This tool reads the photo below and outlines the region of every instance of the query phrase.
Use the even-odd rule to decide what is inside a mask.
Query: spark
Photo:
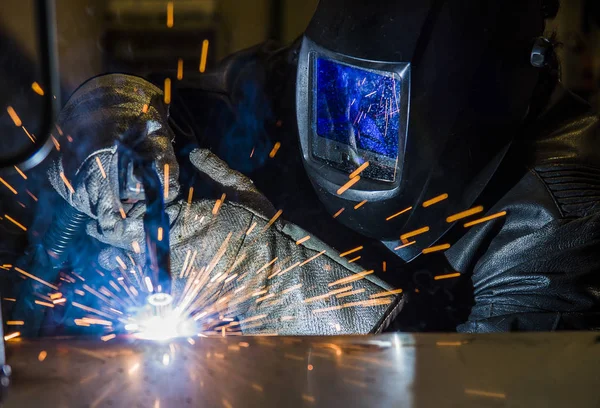
[[[412,210],[413,207],[411,206],[401,211],[386,218],[386,221],[388,221],[401,215],[411,210]]]
[[[24,321],[17,320],[13,321],[10,321],[10,320],[5,323],[8,325],[15,325],[19,326],[20,325],[24,325]]]
[[[337,218],[345,209],[343,206],[341,209],[336,212],[333,216],[333,218]]]
[[[167,4],[167,20],[166,24],[168,28],[172,28],[174,25],[174,6],[173,1],[168,1]]]
[[[424,249],[423,249],[422,253],[425,254],[441,251],[445,250],[451,247],[451,245],[447,243],[446,244],[442,244],[440,245],[434,246]]]
[[[478,390],[469,389],[465,389],[465,394],[471,395],[488,397],[502,399],[506,399],[506,394],[502,393],[497,393]]]
[[[249,343],[245,342],[241,342],[237,344],[241,347],[248,348],[250,346]]]
[[[258,270],[257,271],[256,273],[257,275],[267,268],[275,263],[278,259],[278,257],[276,257],[270,261]]]
[[[336,295],[336,298],[342,298],[366,292],[364,288],[360,288],[362,289],[353,290],[355,291],[346,292]]]
[[[191,338],[188,338],[187,340],[189,344],[194,345],[195,345],[195,341]]]
[[[100,315],[108,318],[112,318],[111,316],[101,311],[84,305],[77,302],[71,302],[72,305],[83,310]]]
[[[278,210],[276,213],[269,221],[263,229],[262,231],[264,232],[265,231],[274,224],[276,220],[280,217],[283,211],[284,210]]]
[[[314,367],[313,365],[309,364],[307,367],[308,371],[312,371]]]
[[[81,320],[82,319],[74,319],[74,321],[75,325],[85,327],[90,327],[90,324],[86,322]]]
[[[22,122],[21,120],[15,111],[11,106],[7,106],[7,111],[13,122],[14,122],[15,126],[20,127],[22,126]]]
[[[142,113],[144,113],[144,114],[148,112],[149,107],[148,104],[144,104],[142,108]]]
[[[21,127],[33,144],[34,142],[35,144],[35,139],[33,135],[29,133],[25,127],[26,126],[21,126]]]
[[[424,202],[423,203],[423,207],[428,207],[445,200],[448,198],[448,194],[446,193],[445,193],[431,199]]]
[[[461,346],[462,344],[462,342],[458,341],[451,342],[447,341],[437,341],[436,344],[436,346],[444,347],[445,346]]]
[[[334,286],[348,283],[360,280],[364,278],[364,277],[373,273],[374,273],[374,270],[367,270],[369,271],[364,271],[357,273],[352,276],[346,277],[330,283],[327,285],[330,287]]]
[[[135,363],[130,367],[128,371],[129,375],[133,375],[139,368],[140,367],[140,363]]]
[[[54,144],[57,151],[60,151],[60,144],[56,138],[51,134],[51,136],[50,134],[53,144]]]
[[[37,281],[55,290],[58,290],[58,287],[47,282],[23,270],[17,267],[13,268],[18,272],[25,276]]]
[[[355,176],[357,177],[352,178],[341,187],[337,190],[337,194],[340,195],[341,195],[346,191],[360,180],[360,176]]]
[[[20,170],[17,166],[14,166],[14,167],[17,172],[23,179],[27,180],[27,177],[24,172]]]
[[[55,306],[51,303],[46,302],[42,301],[36,300],[35,301],[36,304],[52,308]]]
[[[279,276],[281,276],[285,273],[295,268],[300,265],[300,261],[298,261],[284,270],[278,273]]]
[[[47,352],[44,350],[43,350],[39,353],[38,358],[38,359],[41,363],[42,362],[46,359],[47,355]]]
[[[221,206],[223,203],[226,195],[224,194],[222,194],[221,198],[216,200],[215,204],[213,208],[212,213],[213,215],[217,215]]]
[[[358,176],[368,167],[370,163],[367,161],[366,161],[351,173],[350,172],[349,179],[351,179]]]
[[[272,293],[267,295],[260,297],[256,299],[256,303],[258,303],[275,296],[276,295]]]
[[[177,78],[178,80],[182,80],[183,78],[183,59],[181,58],[178,59],[177,70]]]
[[[158,227],[157,236],[158,241],[162,241],[163,237],[163,229],[162,227]]]
[[[116,334],[112,333],[113,334],[110,334],[100,337],[102,341],[104,341],[105,342],[110,340],[116,338]]]
[[[248,235],[253,231],[257,224],[255,221],[249,228],[246,233],[246,235]]]
[[[410,242],[409,242],[405,244],[399,246],[395,248],[394,249],[394,250],[398,250],[412,245],[416,243],[416,241],[412,241]]]
[[[327,251],[325,250],[323,250],[315,255],[314,255],[303,262],[299,265],[301,267],[312,261],[322,255]]]
[[[361,257],[362,256],[358,256],[350,260],[348,260],[348,263],[352,263],[359,260]]]
[[[66,298],[62,298],[60,299],[55,300],[54,299],[53,304],[59,304],[66,303]]]
[[[96,155],[95,159],[100,171],[103,178],[106,179],[107,177],[106,173],[99,157],[97,156]]]
[[[459,277],[461,274],[457,272],[455,273],[446,274],[442,275],[438,275],[434,276],[434,280],[439,280],[452,278]]]
[[[368,200],[364,200],[354,206],[355,211],[356,210],[363,206],[363,205],[367,203]]]
[[[251,153],[250,154],[250,158],[252,158],[255,150],[255,149],[253,146]]]
[[[390,304],[392,300],[389,298],[382,298],[384,299],[379,299],[365,300],[347,303],[341,305],[329,307],[318,309],[313,310],[314,315],[315,314],[329,311],[338,310],[350,307],[371,307]]]
[[[332,290],[328,292],[321,295],[310,297],[312,298],[304,299],[303,303],[310,303],[315,302],[318,300],[322,300],[335,295],[352,290],[352,285],[338,289]]]
[[[50,294],[50,296],[49,296],[51,300],[59,299],[63,296],[61,292],[58,292]]]
[[[12,193],[16,195],[18,194],[16,190],[7,182],[2,178],[0,176],[0,182],[6,186]]]
[[[208,50],[209,46],[209,40],[205,39],[202,44],[202,49],[199,70],[200,73],[204,73],[206,68]]]
[[[154,290],[151,280],[147,275],[144,279],[148,292],[153,292]]]
[[[387,271],[387,265],[386,261],[383,261],[382,264],[382,271],[385,272]]]
[[[28,194],[32,197],[33,200],[37,202],[38,201],[37,197],[28,190],[26,190]]]
[[[222,403],[224,407],[225,408],[233,408],[231,404],[225,399],[224,400],[223,398]]]
[[[132,243],[132,247],[134,251],[136,254],[140,254],[141,253],[141,249],[139,243],[137,241],[133,241]]]
[[[338,256],[343,257],[345,256],[359,251],[363,249],[364,247],[362,245],[357,247],[342,253]]]
[[[37,94],[41,96],[44,96],[44,91],[41,87],[37,82],[33,82],[31,87],[33,91]]]
[[[127,266],[122,259],[118,256],[115,257],[115,258],[117,262],[122,269],[127,269]]]
[[[487,221],[504,216],[508,213],[505,211],[503,211],[498,213],[469,222],[464,224],[464,227],[467,228]]]
[[[388,296],[390,296],[402,293],[404,291],[401,289],[396,289],[394,290],[386,291],[377,293],[370,296],[369,298],[372,299]]]
[[[165,78],[164,83],[164,103],[166,104],[170,104],[171,102],[171,79],[169,78]]]
[[[164,166],[164,198],[167,199],[169,194],[169,172],[170,168],[168,163],[165,163]]]
[[[276,142],[273,148],[269,154],[270,159],[271,158],[274,158],[278,151],[281,145],[281,143],[280,142]]]
[[[93,318],[89,318],[85,317],[82,319],[81,320],[89,324],[93,324],[107,326],[112,326],[112,322],[105,320]]]
[[[404,242],[409,238],[428,232],[431,229],[427,226],[426,226],[419,229],[400,235],[400,239]]]
[[[14,332],[8,335],[4,336],[4,341],[8,341],[15,338],[20,336],[21,333],[19,332]]]
[[[3,298],[3,300],[12,302],[16,302],[16,299],[14,298]]]
[[[310,238],[310,236],[308,235],[296,241],[296,245],[299,245],[309,240]]]
[[[187,203],[190,204],[192,203],[193,194],[194,192],[194,188],[192,187],[190,187],[188,195]]]
[[[282,294],[285,294],[297,289],[298,289],[304,285],[300,284],[296,284],[282,291]]]
[[[483,206],[478,206],[471,209],[460,212],[456,214],[450,216],[446,218],[446,222],[449,223],[468,217],[475,214],[483,212],[484,208]]]
[[[64,183],[67,188],[68,188],[71,193],[72,194],[76,193],[75,192],[72,186],[66,177],[64,173],[65,172],[60,172],[60,176]]]

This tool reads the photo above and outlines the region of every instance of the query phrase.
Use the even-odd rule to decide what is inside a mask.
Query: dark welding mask
[[[320,199],[332,215],[349,227],[369,237],[380,239],[391,249],[404,259],[412,259],[437,240],[452,224],[447,222],[448,216],[470,208],[495,172],[511,141],[523,126],[540,71],[530,64],[532,45],[543,30],[542,0],[395,0],[321,0],[302,41],[298,65],[296,100],[298,125],[304,165]],[[399,236],[414,230],[421,231],[414,244],[404,246]]]

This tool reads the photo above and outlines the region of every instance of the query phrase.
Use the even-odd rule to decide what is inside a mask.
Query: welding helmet
[[[413,244],[395,251],[401,257],[408,261],[439,239],[450,226],[446,217],[471,207],[497,168],[515,134],[523,124],[541,71],[531,64],[532,46],[543,31],[542,0],[355,0],[321,0],[303,38],[299,54],[296,93],[297,122],[304,165],[318,196],[329,212],[344,224],[362,234],[382,241],[392,250],[402,245],[400,234],[414,230],[426,231]]]

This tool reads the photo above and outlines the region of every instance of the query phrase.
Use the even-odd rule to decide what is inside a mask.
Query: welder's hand
[[[71,98],[61,113],[57,122],[59,131],[69,135],[71,142],[62,144],[60,158],[55,161],[49,172],[49,179],[56,191],[76,209],[88,215],[92,221],[86,226],[89,234],[107,238],[104,242],[121,247],[130,247],[132,241],[137,240],[142,246],[140,227],[144,211],[142,203],[123,203],[119,188],[120,179],[119,170],[119,154],[134,157],[144,156],[152,159],[162,184],[164,184],[166,166],[168,166],[168,185],[166,203],[173,201],[178,193],[179,168],[171,142],[175,136],[168,125],[168,113],[160,90],[143,79],[126,75],[115,74],[97,77],[82,85]]]

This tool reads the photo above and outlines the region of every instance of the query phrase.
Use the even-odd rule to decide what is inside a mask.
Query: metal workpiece
[[[130,337],[117,337],[104,342],[99,339],[17,339],[7,342],[7,361],[14,368],[4,407],[52,406],[57,407],[286,407],[290,406],[413,407],[451,406],[464,407],[533,407],[596,406],[600,396],[599,383],[600,343],[598,335],[593,333],[531,334],[510,334],[477,335],[437,334],[391,334],[376,336],[321,337],[247,337],[183,338],[168,342],[143,341]]]

